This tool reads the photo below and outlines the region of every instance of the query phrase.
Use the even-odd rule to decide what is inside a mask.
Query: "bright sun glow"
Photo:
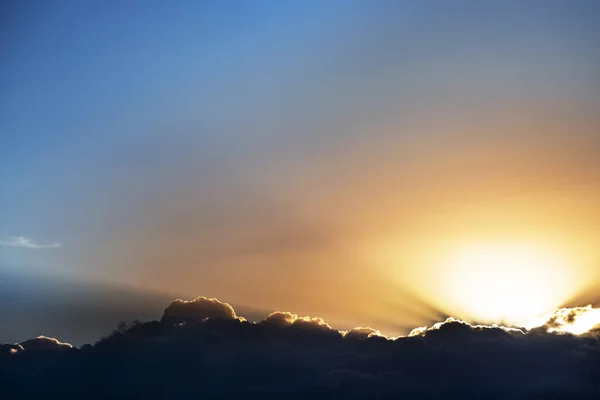
[[[487,322],[502,322],[516,324],[527,324],[533,319],[553,310],[569,295],[569,268],[559,255],[548,248],[518,243],[478,243],[461,247],[449,256],[444,263],[445,277],[448,281],[446,287],[451,301],[467,315],[476,320]]]

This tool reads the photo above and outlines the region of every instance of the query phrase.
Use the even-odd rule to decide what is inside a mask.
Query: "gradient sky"
[[[117,283],[179,296],[214,296],[237,304],[316,315],[341,324],[368,323],[386,332],[432,317],[436,307],[451,315],[469,317],[447,288],[460,287],[451,263],[453,249],[485,242],[547,247],[565,259],[552,281],[564,287],[550,300],[558,305],[598,282],[600,207],[600,3],[592,1],[405,1],[103,1],[5,1],[0,14],[0,209],[0,262],[5,269],[40,270],[88,282]],[[62,246],[34,249],[13,238],[23,236],[40,245]]]

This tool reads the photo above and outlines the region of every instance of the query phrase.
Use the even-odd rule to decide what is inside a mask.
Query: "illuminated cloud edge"
[[[544,316],[536,319],[526,326],[504,326],[496,324],[487,325],[479,324],[474,325],[466,321],[450,317],[429,327],[423,326],[412,329],[406,337],[422,336],[430,332],[438,330],[447,324],[462,324],[476,330],[491,329],[498,329],[509,333],[522,334],[532,331],[538,332],[543,331],[550,333],[579,335],[593,332],[600,327],[600,309],[590,305],[583,307],[559,308]],[[209,298],[201,296],[189,301],[178,299],[171,303],[165,310],[161,319],[162,322],[181,323],[204,320],[211,318],[247,320],[237,314],[232,306],[215,298]],[[337,331],[320,317],[300,316],[291,312],[275,311],[268,315],[264,320],[253,323],[276,326],[281,328],[290,327],[306,327],[339,332],[343,337],[364,339],[375,336],[392,340],[399,337],[388,337],[372,327],[356,327],[349,330]]]

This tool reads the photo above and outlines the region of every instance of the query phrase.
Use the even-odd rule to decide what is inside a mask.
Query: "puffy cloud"
[[[415,336],[419,336],[423,334],[427,331],[428,327],[426,326],[421,326],[423,327],[418,327],[413,329],[410,331],[408,336],[411,337]]]
[[[595,308],[590,305],[584,307],[558,308],[551,313],[532,322],[527,328],[541,328],[551,332],[559,332],[575,334],[579,335],[591,331],[600,327],[600,308]]]
[[[286,327],[291,325],[298,317],[298,315],[287,312],[276,311],[270,314],[266,319],[262,321],[265,324],[272,325],[280,327]]]
[[[328,331],[332,331],[334,329],[330,325],[325,322],[322,318],[316,317],[297,317],[294,321],[292,325],[296,327],[312,329],[314,328]]]
[[[43,336],[39,336],[35,338],[27,340],[23,342],[17,344],[26,351],[52,351],[70,349],[74,347],[70,344],[61,342],[57,339],[49,337]]]
[[[206,318],[233,319],[237,318],[235,311],[230,304],[221,302],[215,298],[208,298],[201,296],[191,301],[187,301],[178,299],[171,303],[164,311],[161,321],[172,323],[179,323],[189,321],[194,321],[201,320]]]
[[[385,337],[379,331],[369,327],[356,327],[344,332],[343,333],[344,338],[349,339],[367,339],[374,336]]]
[[[430,327],[421,327],[415,328],[409,333],[408,337],[431,334],[437,331],[454,332],[476,332],[497,330],[509,333],[517,333],[522,334],[524,330],[518,328],[502,326],[494,324],[492,325],[473,325],[465,321],[456,319],[452,317],[448,317],[445,321],[439,322],[434,324]]]
[[[57,248],[61,247],[61,243],[40,244],[36,243],[33,239],[23,236],[16,236],[8,238],[7,240],[0,240],[0,247],[15,247],[33,249],[44,249]]]
[[[321,318],[315,317],[302,316],[288,312],[277,311],[270,314],[267,318],[260,322],[261,324],[275,326],[280,328],[287,327],[292,327],[300,329],[327,331],[334,331],[334,329]]]

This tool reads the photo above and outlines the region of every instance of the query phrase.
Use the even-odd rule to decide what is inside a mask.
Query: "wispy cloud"
[[[40,244],[36,243],[33,239],[22,236],[16,236],[8,238],[7,240],[0,240],[0,247],[15,247],[33,249],[42,249],[57,248],[61,247],[61,243]]]

